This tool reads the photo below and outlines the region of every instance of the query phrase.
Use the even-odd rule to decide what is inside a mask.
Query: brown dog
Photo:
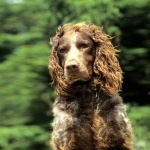
[[[79,23],[74,25],[67,24],[59,28],[55,36],[51,39],[50,44],[52,45],[52,49],[49,66],[50,73],[54,82],[58,96],[54,104],[53,112],[54,114],[52,141],[53,148],[56,150],[131,150],[132,146],[132,130],[130,122],[126,115],[126,110],[121,97],[117,93],[120,91],[122,82],[122,72],[116,57],[116,52],[118,52],[111,43],[110,37],[103,32],[102,29],[94,25],[83,23]]]

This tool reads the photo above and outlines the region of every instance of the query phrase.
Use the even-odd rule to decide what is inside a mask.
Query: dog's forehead
[[[71,41],[76,39],[77,35],[76,33],[70,32],[65,32],[63,36],[59,39],[59,43],[62,43],[71,42]]]
[[[89,34],[82,32],[75,31],[73,32],[68,32],[64,33],[64,34],[59,40],[60,45],[62,43],[67,43],[65,42],[69,43],[67,42],[71,43],[69,42],[75,42],[79,40],[79,41],[82,40],[91,40],[91,38]]]
[[[78,40],[89,40],[87,41],[91,40],[91,37],[88,33],[84,32],[78,32],[77,37]]]

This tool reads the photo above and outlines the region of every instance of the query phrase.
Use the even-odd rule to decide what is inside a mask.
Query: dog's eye
[[[67,49],[65,48],[60,48],[58,49],[59,53],[63,54],[67,52]]]
[[[80,48],[85,49],[89,47],[89,45],[85,43],[82,43],[80,46]]]

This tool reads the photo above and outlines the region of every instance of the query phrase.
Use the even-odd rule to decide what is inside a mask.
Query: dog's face
[[[50,39],[50,43],[52,47],[51,56],[50,54],[49,70],[54,83],[56,87],[56,91],[58,95],[67,98],[74,98],[76,93],[79,86],[75,86],[77,85],[95,85],[105,92],[107,95],[111,95],[121,90],[122,80],[122,71],[116,56],[119,51],[114,47],[110,40],[110,36],[109,36],[103,32],[102,28],[91,24],[82,23],[78,23],[74,25],[70,24],[66,24],[58,29],[55,36]],[[79,81],[85,82],[85,84],[80,84],[82,83],[77,81]]]
[[[85,81],[89,80],[92,76],[93,72],[93,65],[95,57],[94,41],[92,39],[89,35],[85,33],[72,31],[67,31],[59,40],[57,49],[58,51],[59,65],[63,68],[65,80],[69,84],[75,83],[77,81]]]

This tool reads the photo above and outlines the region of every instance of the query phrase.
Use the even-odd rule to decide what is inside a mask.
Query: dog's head
[[[97,26],[84,23],[79,23],[74,25],[67,24],[63,26],[58,28],[56,35],[51,39],[50,44],[52,45],[52,49],[49,66],[50,73],[54,82],[56,86],[56,90],[58,94],[66,97],[69,96],[71,97],[71,93],[73,93],[73,88],[71,89],[73,84],[79,81],[86,82],[90,80],[97,86],[101,88],[106,94],[110,95],[116,93],[120,90],[122,81],[122,72],[116,57],[116,52],[119,52],[114,47],[110,41],[110,37],[103,32],[101,28],[97,27]]]

